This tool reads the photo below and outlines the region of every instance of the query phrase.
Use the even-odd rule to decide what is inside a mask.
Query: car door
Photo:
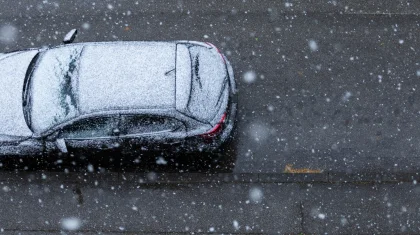
[[[184,123],[177,119],[170,117],[155,115],[142,115],[122,114],[120,118],[119,128],[120,132],[120,138],[122,142],[122,152],[125,154],[136,153],[148,151],[175,151],[186,135],[186,128]]]
[[[120,144],[118,137],[118,115],[106,115],[108,116],[91,117],[78,120],[68,124],[59,130],[55,141],[56,149],[60,149],[61,151],[76,154],[88,154],[86,155],[102,153],[109,151],[115,151],[119,148]]]
[[[28,137],[20,137],[5,135],[1,135],[0,133],[0,156],[30,156],[41,155],[43,152],[43,146],[42,141]]]

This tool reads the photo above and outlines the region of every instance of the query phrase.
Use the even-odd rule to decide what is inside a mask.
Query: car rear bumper
[[[231,89],[229,96],[229,100],[226,112],[227,115],[223,124],[223,129],[218,135],[211,139],[207,139],[200,136],[196,136],[188,138],[185,141],[180,147],[180,151],[189,153],[196,152],[212,152],[220,150],[221,146],[225,143],[229,141],[234,138],[234,131],[236,127],[237,116],[238,108],[238,91]]]

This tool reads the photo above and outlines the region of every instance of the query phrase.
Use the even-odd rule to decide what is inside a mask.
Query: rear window
[[[210,49],[200,46],[194,46],[189,48],[190,53],[192,77],[191,78],[191,93],[187,108],[190,113],[197,118],[204,121],[208,121],[212,120],[223,102],[222,95],[228,86],[228,82],[226,68],[221,57],[215,49]]]

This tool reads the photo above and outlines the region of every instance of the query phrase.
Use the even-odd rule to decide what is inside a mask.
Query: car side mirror
[[[57,139],[56,139],[55,143],[57,148],[63,153],[68,153],[68,152],[65,140],[63,138],[59,138]]]
[[[66,44],[72,43],[76,37],[78,31],[76,30],[78,29],[73,29],[69,31],[65,36],[63,40],[63,43]]]

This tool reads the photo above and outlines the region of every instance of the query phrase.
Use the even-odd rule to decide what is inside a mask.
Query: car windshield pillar
[[[33,131],[33,130],[31,126],[31,118],[30,113],[31,105],[30,86],[32,75],[38,60],[40,53],[39,51],[33,58],[30,63],[27,70],[25,75],[23,88],[22,95],[22,104],[25,122],[30,130]]]

